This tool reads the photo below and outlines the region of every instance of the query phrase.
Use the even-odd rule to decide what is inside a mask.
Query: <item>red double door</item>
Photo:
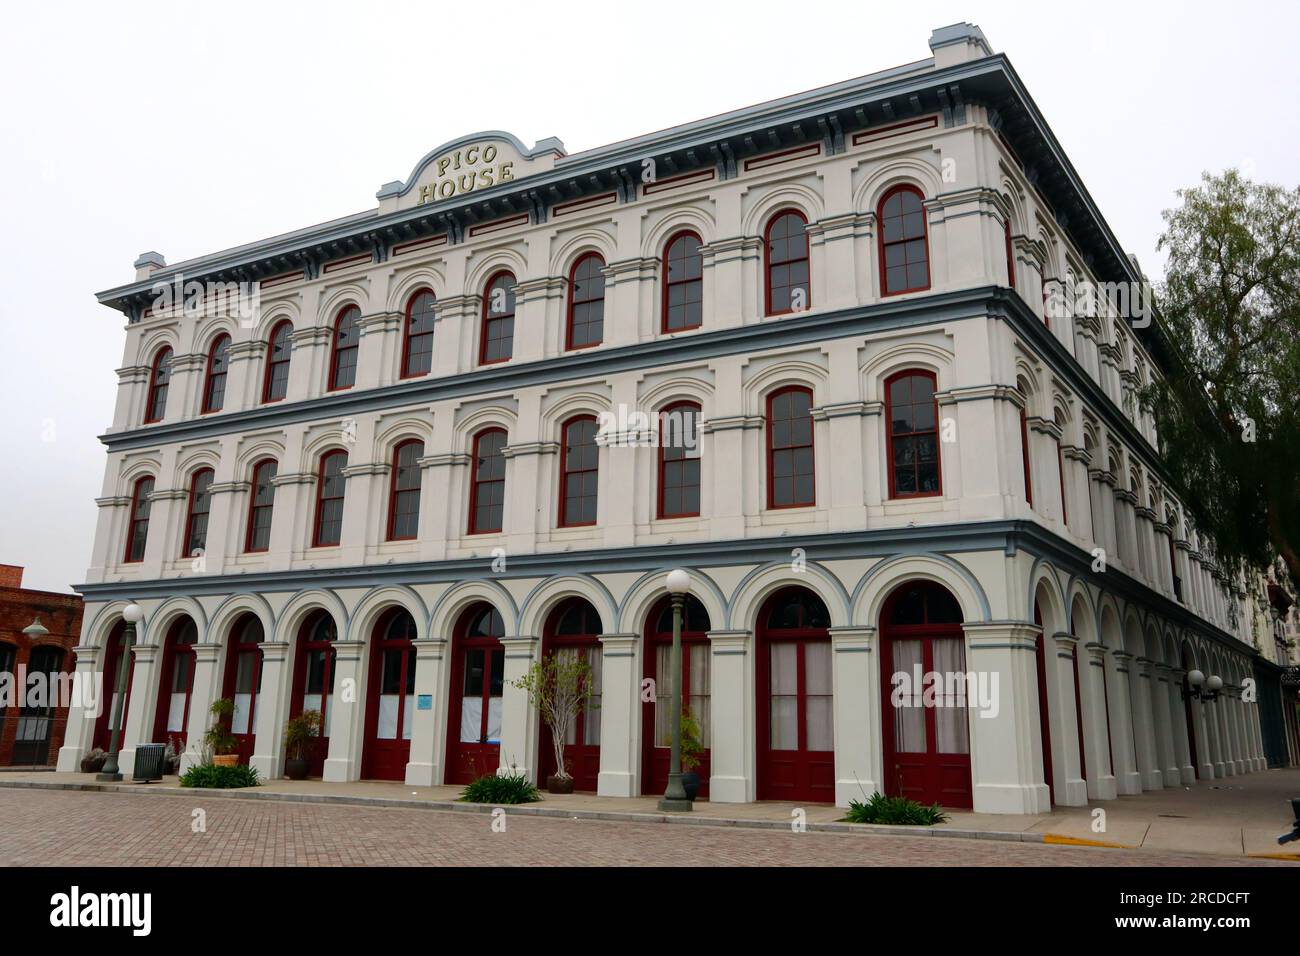
[[[490,605],[480,603],[469,607],[461,616],[453,632],[452,662],[450,680],[451,687],[444,778],[447,784],[468,784],[478,777],[496,772],[500,764],[500,741],[504,679],[504,626],[502,616]]]
[[[601,646],[598,639],[601,629],[600,617],[590,603],[580,598],[570,598],[561,603],[549,616],[543,634],[542,657],[553,654],[561,658],[585,660],[590,668],[590,694],[586,696],[576,719],[570,726],[564,749],[564,758],[567,772],[573,777],[575,791],[597,791],[600,760]],[[539,782],[543,783],[557,771],[553,734],[544,722],[540,730],[539,753]]]
[[[415,704],[416,653],[412,642],[416,639],[416,625],[410,613],[403,608],[395,608],[381,616],[372,636],[367,697],[365,741],[363,747],[361,777],[367,779],[403,780],[409,756]]]
[[[254,614],[246,614],[236,621],[232,629],[228,646],[222,696],[235,702],[231,722],[231,732],[237,744],[237,752],[240,764],[248,764],[254,752],[257,712],[260,699],[262,670],[261,645],[265,637],[262,622]]]
[[[307,711],[314,711],[321,715],[322,723],[319,736],[308,751],[308,777],[320,777],[323,773],[323,765],[329,751],[329,738],[333,706],[337,628],[329,613],[320,609],[307,618],[300,629],[295,659],[293,693],[291,699],[290,716],[297,716]]]
[[[666,599],[648,615],[644,653],[644,676],[654,688],[654,698],[643,703],[642,789],[645,794],[662,795],[667,787],[671,742],[671,684],[672,610],[670,601]],[[681,699],[684,712],[690,714],[699,726],[704,751],[694,772],[700,776],[699,798],[707,798],[711,764],[709,747],[711,714],[709,620],[707,612],[697,598],[688,596],[684,601],[681,640]]]
[[[124,645],[125,623],[119,622],[110,633],[103,670],[103,688],[100,696],[102,701],[100,713],[96,720],[92,746],[106,751],[110,749],[114,717],[118,700],[118,681],[121,668],[126,667],[125,699],[122,703],[122,711],[119,726],[125,728],[134,670],[132,656],[126,652]],[[122,743],[122,735],[119,733],[119,747]]]
[[[152,742],[164,743],[175,739],[178,751],[185,747],[195,668],[194,645],[197,641],[197,628],[192,619],[185,617],[174,623],[169,629],[163,645],[159,691]]]

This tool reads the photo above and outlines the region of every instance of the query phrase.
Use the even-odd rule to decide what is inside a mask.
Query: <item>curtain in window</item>
[[[917,639],[892,641],[893,666],[895,675],[906,675],[906,683],[901,686],[891,683],[890,692],[897,704],[894,708],[894,738],[897,751],[901,753],[927,753],[925,710],[922,704],[922,687],[917,685],[914,679],[915,675],[923,671],[923,640]]]

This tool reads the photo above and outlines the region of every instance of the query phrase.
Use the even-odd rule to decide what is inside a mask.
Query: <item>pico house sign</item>
[[[444,144],[421,159],[405,182],[398,181],[386,184],[378,192],[380,213],[450,201],[476,191],[483,191],[554,168],[555,162],[565,155],[563,144],[556,138],[543,139],[530,151],[514,136],[500,131],[470,135]]]

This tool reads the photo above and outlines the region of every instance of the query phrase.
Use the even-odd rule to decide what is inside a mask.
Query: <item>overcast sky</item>
[[[573,152],[929,56],[930,30],[963,19],[979,24],[995,51],[1007,53],[1123,245],[1155,277],[1161,212],[1204,171],[1238,165],[1258,178],[1295,186],[1300,172],[1300,111],[1295,108],[1300,3],[1001,3],[980,1],[895,4],[801,0],[797,3],[561,3],[464,0],[454,3],[65,3],[46,1],[8,6],[0,42],[0,398],[5,439],[0,472],[0,563],[26,565],[26,586],[63,592],[85,579],[106,455],[97,437],[111,422],[124,336],[122,315],[96,304],[93,293],[133,279],[132,262],[141,251],[157,250],[173,262],[373,207],[378,186],[405,177],[426,151],[454,137],[484,129],[510,130],[526,143],[556,135]]]

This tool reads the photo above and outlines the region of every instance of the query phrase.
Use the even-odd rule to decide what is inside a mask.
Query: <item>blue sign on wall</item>
[[[418,695],[417,702],[417,709],[423,711],[432,710],[432,695]]]

